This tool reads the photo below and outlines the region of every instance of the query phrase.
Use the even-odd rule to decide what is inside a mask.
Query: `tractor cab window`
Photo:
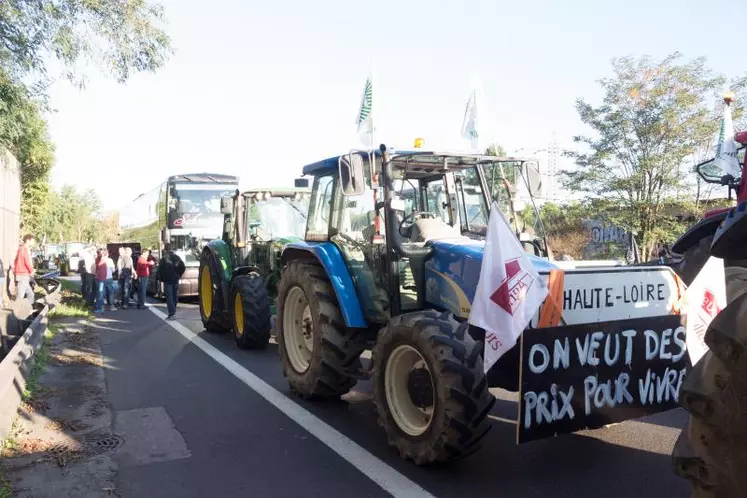
[[[334,189],[336,175],[330,174],[330,175],[315,177],[309,209],[309,215],[307,220],[306,239],[312,241],[324,241],[328,240],[330,219]]]
[[[442,176],[440,178],[425,183],[424,193],[425,199],[425,209],[438,219],[445,223],[450,223],[448,208],[448,198]]]
[[[246,218],[248,233],[260,240],[270,240],[274,238],[295,237],[303,237],[309,201],[307,197],[297,196],[299,198],[258,193],[251,196],[248,200],[247,206],[248,214]]]
[[[489,215],[489,207],[486,203],[481,183],[475,168],[470,169],[458,171],[455,174],[456,179],[457,199],[459,206],[458,212],[460,219],[460,224],[462,231],[475,233],[483,235],[486,233]]]

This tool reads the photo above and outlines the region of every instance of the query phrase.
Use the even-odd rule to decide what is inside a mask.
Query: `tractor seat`
[[[410,240],[417,242],[428,242],[432,240],[438,239],[457,238],[462,236],[460,229],[457,227],[453,227],[439,219],[431,219],[421,218],[416,220],[412,228]]]

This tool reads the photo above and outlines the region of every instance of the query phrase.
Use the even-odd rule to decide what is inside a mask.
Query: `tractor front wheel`
[[[211,252],[207,250],[203,252],[200,263],[198,286],[200,314],[203,325],[207,331],[221,333],[231,329],[231,324],[224,311],[224,302],[221,287],[221,277],[219,272],[217,259]]]
[[[347,329],[330,281],[320,265],[311,261],[293,260],[284,268],[278,287],[278,297],[276,339],[278,343],[283,372],[289,382],[291,389],[306,398],[337,398],[349,391],[357,383],[354,374],[360,370],[360,355],[366,347],[362,332]]]
[[[271,312],[269,296],[265,287],[263,278],[256,272],[234,278],[232,285],[231,299],[232,307],[232,323],[237,346],[242,349],[262,349],[266,347],[269,341],[271,329]]]
[[[463,457],[473,453],[479,449],[481,441],[490,428],[486,418],[496,399],[488,391],[487,378],[483,370],[482,345],[470,336],[467,322],[458,322],[451,313],[430,310],[405,314],[395,318],[381,331],[373,352],[373,402],[378,414],[378,422],[387,434],[389,444],[395,448],[402,457],[421,465]]]

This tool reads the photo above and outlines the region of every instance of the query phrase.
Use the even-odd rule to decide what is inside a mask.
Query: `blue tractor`
[[[283,371],[293,391],[305,398],[336,398],[348,392],[360,378],[372,377],[374,405],[390,443],[403,457],[422,464],[462,457],[476,451],[489,428],[485,418],[496,400],[488,391],[488,384],[518,390],[518,347],[505,356],[487,377],[483,370],[483,331],[466,323],[479,277],[493,187],[500,182],[493,173],[509,160],[477,155],[436,153],[419,150],[388,152],[383,144],[376,154],[353,152],[306,166],[302,174],[314,177],[304,242],[288,243],[282,255],[284,267],[278,287],[277,335]],[[523,237],[527,251],[536,254],[537,267],[549,267],[546,242],[540,237]],[[361,353],[372,349],[371,370],[362,368]]]

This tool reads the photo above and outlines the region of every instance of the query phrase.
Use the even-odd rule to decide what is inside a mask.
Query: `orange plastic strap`
[[[564,270],[556,269],[558,270],[551,270],[548,279],[548,294],[540,310],[540,316],[538,324],[538,328],[554,327],[560,324],[562,313],[564,282]]]

